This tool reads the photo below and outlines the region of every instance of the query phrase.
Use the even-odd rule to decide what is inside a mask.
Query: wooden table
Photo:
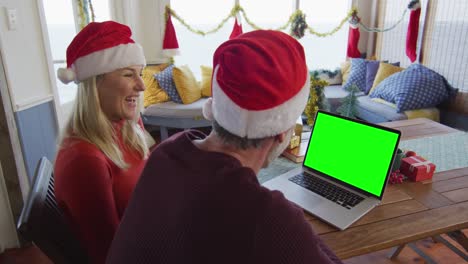
[[[462,168],[438,173],[434,175],[432,180],[421,182],[405,182],[404,184],[388,185],[385,192],[383,200],[380,206],[376,207],[346,230],[341,231],[306,213],[306,217],[310,222],[313,228],[340,258],[344,259],[400,245],[452,231],[468,228],[468,168]],[[400,130],[402,134],[402,140],[424,137],[455,132],[459,131],[429,120],[429,119],[416,119],[384,123],[382,125]]]

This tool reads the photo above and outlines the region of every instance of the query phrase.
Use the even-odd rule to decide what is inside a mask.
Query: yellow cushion
[[[369,92],[370,95],[374,90],[377,85],[382,81],[393,74],[401,71],[405,69],[404,68],[396,66],[386,63],[381,62],[379,65],[379,68],[376,74],[373,85]]]
[[[427,118],[437,122],[440,122],[440,112],[437,108],[434,107],[430,108],[419,109],[404,111],[404,113],[408,119],[423,118]],[[384,104],[396,109],[396,105],[385,100],[380,98],[372,98],[372,101]]]
[[[351,61],[347,60],[349,61],[342,62],[340,66],[342,75],[342,84],[345,84],[348,78],[351,66]]]
[[[169,96],[165,91],[161,89],[158,82],[153,75],[160,72],[165,69],[169,65],[165,64],[157,65],[148,66],[143,69],[142,76],[146,88],[143,94],[144,100],[144,107],[155,104],[165,102],[170,100]]]
[[[201,95],[204,97],[211,97],[211,80],[213,68],[208,66],[203,66],[202,64],[201,69],[202,76],[201,83]]]
[[[412,110],[404,111],[405,115],[409,118],[407,119],[423,118],[427,118],[437,122],[440,122],[440,112],[437,108],[433,107],[432,108],[428,108]]]
[[[182,66],[174,67],[173,70],[173,79],[178,93],[182,100],[183,104],[189,104],[198,100],[201,98],[201,90],[199,85],[195,77],[190,69],[186,64]]]
[[[394,104],[383,99],[379,98],[372,98],[371,100],[375,102],[384,104],[396,109],[397,108],[396,104]]]

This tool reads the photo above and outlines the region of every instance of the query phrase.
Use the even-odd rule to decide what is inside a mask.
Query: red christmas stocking
[[[232,32],[229,38],[230,39],[232,39],[243,33],[242,26],[240,23],[239,24],[236,16],[235,21]]]
[[[417,57],[416,50],[418,35],[419,26],[419,22],[421,10],[421,8],[416,8],[418,9],[412,10],[410,12],[410,18],[408,26],[407,36],[406,39],[406,54],[411,61],[411,63],[415,61]]]
[[[352,58],[360,58],[361,56],[361,54],[358,48],[359,38],[360,40],[360,34],[359,27],[356,27],[350,26],[349,31],[348,41],[347,52],[347,57]]]

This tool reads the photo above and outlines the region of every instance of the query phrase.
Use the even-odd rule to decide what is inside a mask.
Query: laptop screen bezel
[[[395,146],[393,152],[390,164],[388,168],[385,180],[380,192],[378,196],[374,194],[362,189],[347,183],[336,178],[305,165],[307,155],[309,150],[310,142],[311,141],[314,127],[313,124],[311,128],[311,133],[303,161],[302,166],[313,173],[317,174],[327,179],[349,188],[365,195],[374,197],[382,201],[383,194],[385,189],[387,185],[388,179],[390,176],[393,165],[398,148],[401,136],[401,131],[394,129],[371,123],[363,120],[355,119],[347,117],[332,113],[322,110],[318,110],[315,116],[315,120],[317,120],[318,115],[322,114],[331,116],[372,127],[388,131],[397,134],[397,138]]]

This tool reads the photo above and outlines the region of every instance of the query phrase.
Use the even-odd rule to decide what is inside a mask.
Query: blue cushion
[[[172,73],[173,71],[174,65],[171,65],[159,73],[158,73],[153,76],[157,79],[160,86],[168,95],[173,102],[178,103],[183,103],[181,98],[178,93],[174,82]]]
[[[351,67],[347,82],[344,84],[343,89],[347,90],[352,86],[350,85],[355,84],[359,89],[359,90],[363,91],[365,90],[366,82],[366,74],[367,66],[366,66],[368,61],[364,59],[357,58],[355,59],[351,59]]]
[[[423,108],[434,107],[441,103],[456,93],[457,90],[452,88],[444,77],[432,70],[420,64],[412,64],[406,70],[394,74],[385,79],[378,85],[370,96],[373,98],[381,98],[389,102],[396,104],[398,113],[409,110],[419,109]]]

